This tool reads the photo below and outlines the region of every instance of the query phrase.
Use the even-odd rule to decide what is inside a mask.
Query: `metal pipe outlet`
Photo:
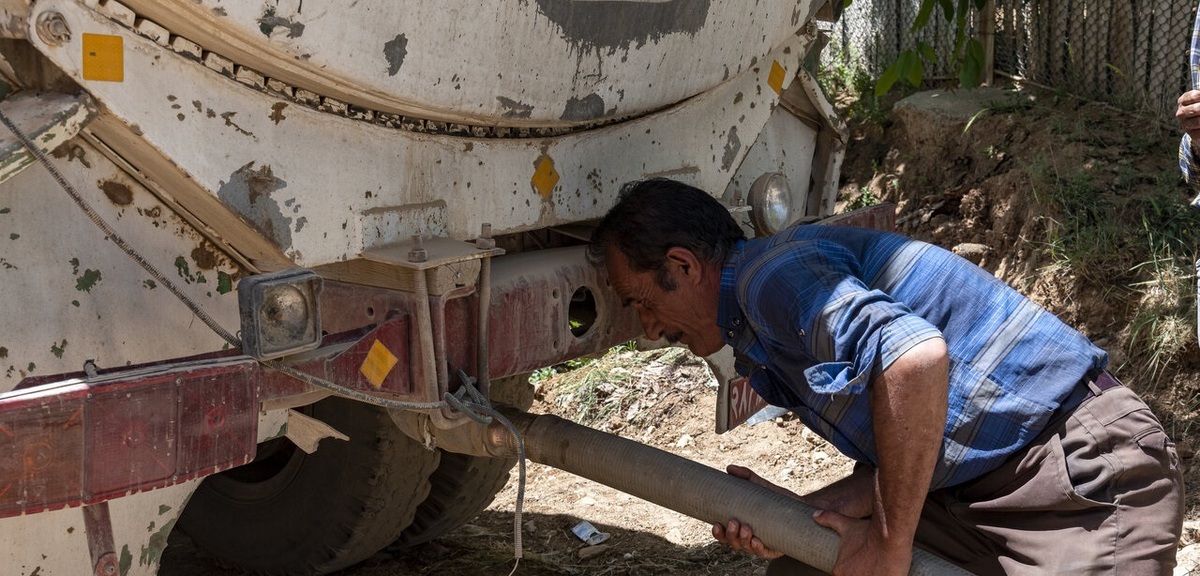
[[[752,526],[756,535],[769,547],[824,571],[831,572],[836,558],[839,542],[837,534],[816,524],[812,519],[814,508],[800,501],[701,464],[640,443],[585,427],[552,415],[534,415],[506,407],[501,410],[522,433],[526,454],[530,460],[581,476],[705,522],[721,524],[734,517]],[[915,548],[910,575],[959,575],[967,572],[941,558]],[[512,457],[517,454],[516,441],[504,428],[494,423],[485,433],[487,437],[472,443],[477,449],[482,442],[490,455]],[[452,451],[455,446],[447,446],[439,435],[438,445]]]

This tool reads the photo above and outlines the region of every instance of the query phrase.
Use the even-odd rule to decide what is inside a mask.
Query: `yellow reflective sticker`
[[[786,69],[777,61],[773,61],[771,70],[769,74],[767,82],[770,87],[778,94],[782,93],[783,86],[786,76]]]
[[[543,197],[548,199],[554,188],[557,184],[560,178],[554,167],[554,161],[548,156],[543,154],[535,164],[536,167],[535,172],[531,180],[533,186]]]
[[[380,389],[384,381],[392,369],[398,363],[398,358],[389,351],[380,341],[376,339],[360,368],[361,372],[375,388]]]
[[[87,80],[117,82],[123,82],[123,38],[119,36],[83,33],[82,38],[82,56],[83,78]]]

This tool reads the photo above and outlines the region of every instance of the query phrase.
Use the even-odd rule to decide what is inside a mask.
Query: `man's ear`
[[[699,283],[702,270],[701,262],[691,250],[678,246],[669,248],[666,254],[666,261],[667,265],[676,269],[679,273],[680,277],[685,279],[690,282]]]

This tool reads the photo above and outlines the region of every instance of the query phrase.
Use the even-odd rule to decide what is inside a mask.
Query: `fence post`
[[[979,34],[984,50],[984,66],[981,81],[982,85],[992,85],[994,78],[995,54],[995,25],[996,15],[995,0],[986,0],[983,9],[977,13]]]

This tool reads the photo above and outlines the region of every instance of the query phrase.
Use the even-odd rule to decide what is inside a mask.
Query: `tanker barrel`
[[[522,432],[527,459],[575,474],[705,522],[723,524],[733,517],[749,525],[766,546],[826,572],[832,572],[840,539],[835,532],[817,525],[811,518],[816,509],[798,500],[698,463],[646,445],[586,427],[552,415],[536,415],[505,407],[500,410]],[[943,559],[925,551],[914,548],[910,575],[964,575],[969,573]],[[489,434],[495,456],[514,456],[518,452],[511,434],[494,429]]]

